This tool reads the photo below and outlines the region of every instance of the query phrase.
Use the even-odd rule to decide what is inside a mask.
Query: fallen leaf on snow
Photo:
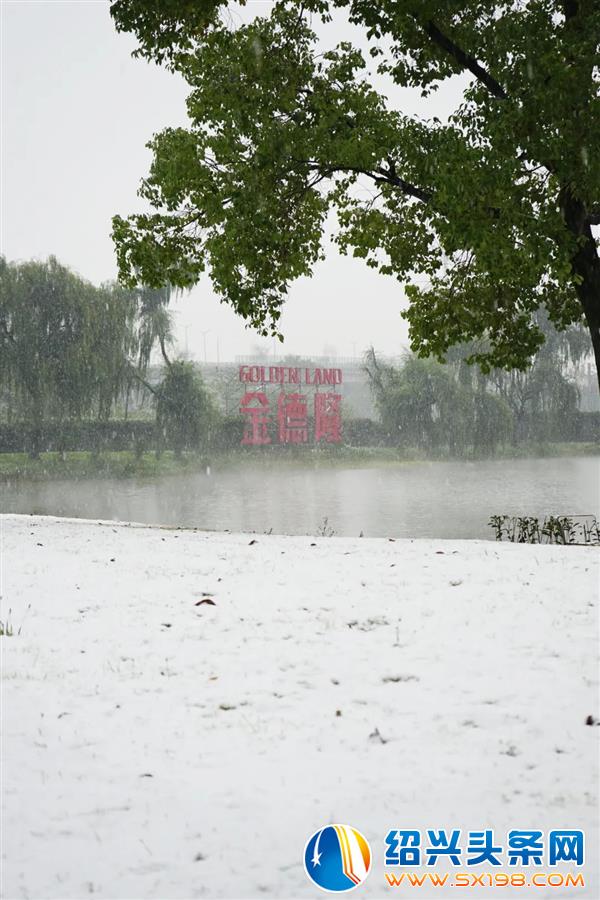
[[[382,737],[377,727],[373,731],[369,736],[369,740],[383,744],[387,744],[388,740]]]
[[[381,616],[375,616],[368,619],[358,625],[360,631],[370,631],[377,627],[389,625],[389,621],[385,617]],[[358,624],[357,622],[352,624]]]
[[[383,683],[394,683],[414,681],[420,681],[419,677],[414,675],[391,675],[389,676],[385,676],[381,679]]]

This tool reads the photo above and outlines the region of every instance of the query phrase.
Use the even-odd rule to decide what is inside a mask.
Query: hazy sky
[[[151,156],[145,145],[153,133],[167,126],[186,125],[186,84],[178,76],[130,56],[136,44],[132,36],[116,34],[106,0],[0,0],[2,36],[2,185],[0,246],[9,260],[42,259],[52,254],[94,283],[116,278],[116,263],[110,233],[112,215],[132,213],[142,208],[136,193],[141,178],[147,173]],[[321,354],[326,347],[334,347],[340,357],[362,352],[371,343],[383,353],[398,354],[407,339],[406,325],[399,315],[404,303],[402,284],[369,270],[362,262],[340,256],[332,244],[326,261],[316,268],[313,278],[295,282],[281,320],[286,343],[277,346],[277,353]],[[192,292],[174,301],[176,332],[181,350],[187,338],[190,352],[202,360],[205,342],[208,359],[217,359],[217,341],[221,361],[252,352],[257,345],[272,347],[271,343],[245,327],[243,321],[216,298],[206,278]],[[437,94],[432,114],[446,114],[456,100],[457,90],[451,85]],[[421,108],[421,100],[409,92],[398,92],[395,99],[407,113]],[[335,23],[325,32],[329,45],[347,37],[346,29]],[[269,2],[249,0],[253,13],[268,10]]]

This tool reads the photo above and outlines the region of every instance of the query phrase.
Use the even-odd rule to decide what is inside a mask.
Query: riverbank
[[[126,478],[152,478],[204,471],[207,465],[225,467],[233,465],[266,463],[270,466],[302,465],[308,468],[324,465],[363,466],[387,464],[391,465],[415,462],[447,462],[457,458],[440,455],[429,455],[412,450],[386,447],[354,447],[343,445],[333,446],[276,449],[242,448],[220,453],[185,453],[178,459],[172,451],[165,451],[158,459],[155,453],[148,452],[138,455],[130,451],[106,451],[96,455],[86,451],[68,452],[63,454],[55,452],[42,453],[39,459],[31,459],[26,453],[0,453],[0,483],[9,483],[17,480],[48,481],[65,479]],[[466,457],[467,461],[478,461],[492,459],[522,459],[530,457],[547,458],[600,455],[600,443],[571,442],[523,445],[501,448],[491,457]]]
[[[300,861],[305,841],[319,826],[332,821],[355,825],[371,840],[375,864],[361,896],[385,895],[382,843],[390,827],[494,829],[501,845],[511,828],[585,828],[588,852],[580,897],[598,897],[597,860],[598,741],[600,729],[586,725],[587,716],[598,718],[597,632],[599,556],[595,548],[496,544],[487,542],[252,536],[7,515],[2,520],[4,594],[2,620],[10,619],[14,635],[3,638],[4,896],[70,898],[315,897]],[[394,895],[407,898],[415,889],[399,888]],[[422,898],[440,894],[420,888]]]

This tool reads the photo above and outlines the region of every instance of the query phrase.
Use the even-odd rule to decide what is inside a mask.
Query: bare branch
[[[157,390],[144,379],[140,374],[136,366],[129,360],[125,359],[124,361],[126,365],[130,370],[132,376],[151,392],[153,395],[158,396]]]

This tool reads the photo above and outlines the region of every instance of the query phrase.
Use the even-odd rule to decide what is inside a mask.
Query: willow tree
[[[0,383],[12,400],[18,419],[31,425],[38,433],[46,420],[61,421],[91,416],[107,420],[117,401],[133,380],[143,380],[153,346],[168,339],[167,291],[142,288],[130,290],[109,282],[97,288],[51,257],[47,262],[10,263],[0,256]],[[34,435],[33,453],[37,453],[39,441]]]
[[[94,360],[95,351],[99,350],[97,337],[100,308],[95,303],[96,289],[51,257],[47,262],[9,263],[2,258],[0,272],[0,381],[14,394],[21,419],[37,424],[49,418],[77,417],[87,412],[97,396],[98,372]]]
[[[173,448],[177,457],[181,457],[183,450],[203,448],[208,445],[217,419],[217,413],[210,394],[206,388],[200,375],[191,363],[181,360],[175,360],[166,366],[163,379],[156,392],[156,409],[157,445],[160,452],[167,440]]]
[[[442,365],[433,359],[422,359],[407,353],[399,367],[380,361],[372,348],[365,354],[364,367],[381,423],[387,430],[393,444],[462,456],[471,453],[493,453],[497,446],[508,441],[512,428],[511,408],[500,395],[486,390],[485,382],[482,378],[461,379],[460,363]]]
[[[483,3],[478,0],[285,0],[273,3],[270,15],[244,21],[222,0],[115,0],[110,7],[117,29],[137,34],[140,55],[164,63],[188,82],[189,128],[167,128],[150,141],[154,162],[140,189],[152,213],[114,218],[113,229],[121,277],[128,283],[191,285],[208,269],[217,292],[257,329],[274,335],[290,281],[310,273],[323,252],[325,222],[331,212],[338,214],[335,238],[341,248],[405,284],[410,338],[415,352],[442,358],[455,343],[484,339],[488,349],[473,358],[483,366],[524,369],[544,339],[533,314],[542,307],[559,330],[585,319],[600,372],[600,262],[594,226],[600,224],[600,121],[599,78],[600,4],[597,0],[517,0]],[[369,47],[368,55],[347,41],[325,51],[312,27],[319,17],[327,21],[333,13],[347,16]],[[424,117],[406,115],[373,87],[372,69],[395,84],[421,90]],[[446,120],[427,116],[427,97],[453,76],[461,100]],[[373,191],[356,190],[368,183]]]

